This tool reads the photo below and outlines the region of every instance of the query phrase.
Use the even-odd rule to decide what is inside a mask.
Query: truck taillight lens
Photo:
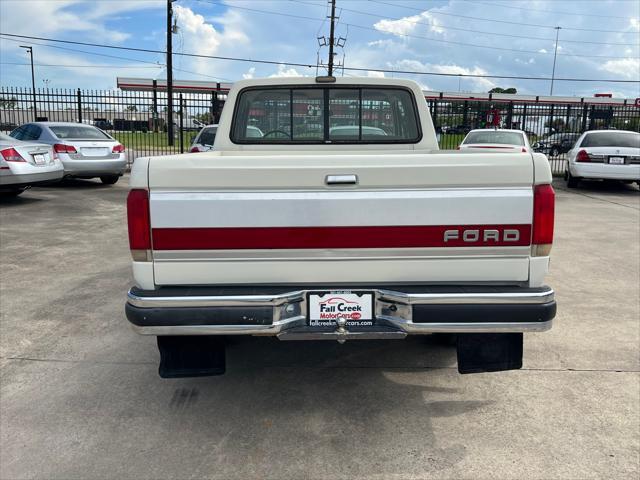
[[[533,227],[532,242],[532,256],[548,256],[553,242],[554,220],[555,193],[551,185],[547,184],[545,185],[535,185],[534,190]]]
[[[70,145],[60,144],[54,144],[53,148],[56,153],[77,153],[77,151],[75,147]]]
[[[149,201],[148,191],[144,189],[132,189],[129,193],[127,199],[127,214],[129,241],[131,253],[134,261],[151,261],[151,243],[150,224]]]
[[[198,153],[200,151],[198,147],[197,146],[193,146],[192,148],[191,146],[190,153]]]
[[[576,158],[576,162],[589,162],[592,160],[591,159],[588,153],[584,150],[580,150],[577,155]]]
[[[122,153],[125,151],[125,147],[121,144],[116,144],[112,149],[112,153]]]
[[[9,148],[1,150],[0,149],[0,153],[6,162],[25,162],[25,160],[18,152],[15,148]]]

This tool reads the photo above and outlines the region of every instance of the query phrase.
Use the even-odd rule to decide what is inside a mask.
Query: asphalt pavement
[[[548,282],[557,292],[558,314],[552,331],[525,335],[524,369],[518,371],[460,376],[456,371],[455,350],[423,337],[387,342],[282,342],[269,338],[236,339],[228,348],[226,376],[165,381],[157,376],[158,355],[154,337],[137,336],[130,328],[123,312],[126,291],[132,283],[124,210],[128,182],[124,179],[113,187],[83,179],[28,191],[18,198],[0,203],[0,479],[153,479],[168,478],[379,479],[442,478],[497,479],[637,479],[640,466],[640,194],[636,186],[590,183],[575,191],[557,182],[556,238]]]

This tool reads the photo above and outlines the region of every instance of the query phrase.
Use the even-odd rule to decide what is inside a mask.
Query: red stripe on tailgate
[[[456,226],[347,226],[325,227],[273,227],[211,228],[153,228],[153,250],[179,250],[272,249],[321,249],[344,248],[391,248],[521,246],[530,245],[531,225],[460,225]],[[448,237],[445,242],[445,234],[449,230]]]

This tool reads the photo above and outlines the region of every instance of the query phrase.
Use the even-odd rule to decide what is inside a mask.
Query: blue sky
[[[640,80],[640,0],[535,0],[521,1],[485,0],[337,0],[340,19],[336,34],[347,38],[344,53],[346,66],[462,74],[466,73],[549,77],[552,69],[555,31],[552,27],[561,25],[556,77]],[[177,0],[174,5],[179,31],[174,37],[174,51],[311,64],[315,64],[318,47],[316,35],[328,35],[327,3],[323,0]],[[0,32],[159,50],[165,49],[165,0],[0,0]],[[37,86],[75,88],[114,89],[117,76],[165,78],[163,55],[68,45],[48,46],[46,41],[12,40],[0,38],[0,85],[30,86],[28,58],[18,45],[34,45]],[[243,78],[277,75],[315,75],[315,69],[174,56],[175,79],[234,81]],[[413,78],[430,90],[484,92],[495,86],[516,87],[520,93],[548,95],[549,82],[523,80],[469,79],[386,73],[390,76]],[[555,94],[589,96],[596,92],[610,92],[619,97],[640,98],[640,84],[556,82]],[[363,71],[361,75],[382,75],[372,71]]]

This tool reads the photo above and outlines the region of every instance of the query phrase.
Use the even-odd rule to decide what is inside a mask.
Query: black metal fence
[[[439,136],[440,147],[444,149],[455,149],[472,128],[493,128],[520,129],[525,131],[534,150],[547,154],[554,174],[561,175],[565,170],[566,155],[582,132],[597,129],[612,129],[640,131],[640,109],[631,101],[619,101],[609,103],[606,99],[576,99],[570,102],[564,101],[551,102],[547,99],[538,101],[534,98],[530,100],[461,99],[427,98],[433,121]]]
[[[163,88],[148,91],[36,89],[35,96],[31,88],[0,87],[0,131],[9,132],[21,124],[34,120],[47,121],[66,121],[92,124],[108,132],[125,146],[130,163],[135,157],[186,152],[193,138],[203,125],[217,123],[226,97],[226,90],[219,91],[174,93],[174,136],[173,146],[167,137],[167,95]],[[428,92],[426,96],[432,117],[438,133],[441,149],[455,149],[470,129],[492,127],[521,129],[526,131],[535,149],[548,155],[554,174],[563,174],[565,167],[565,154],[570,149],[578,134],[587,130],[609,128],[640,131],[640,109],[631,102],[605,99],[562,99],[536,97],[504,99],[485,95],[481,98],[448,97],[442,93]]]
[[[106,131],[125,146],[129,163],[138,156],[159,155],[187,152],[193,138],[204,125],[217,123],[226,95],[219,92],[174,93],[174,140],[171,146],[167,134],[167,92],[160,90],[145,91],[46,89],[37,89],[35,93],[35,116],[33,91],[29,88],[0,87],[0,131],[9,132],[21,124],[32,121],[58,121],[84,123],[96,126]]]

